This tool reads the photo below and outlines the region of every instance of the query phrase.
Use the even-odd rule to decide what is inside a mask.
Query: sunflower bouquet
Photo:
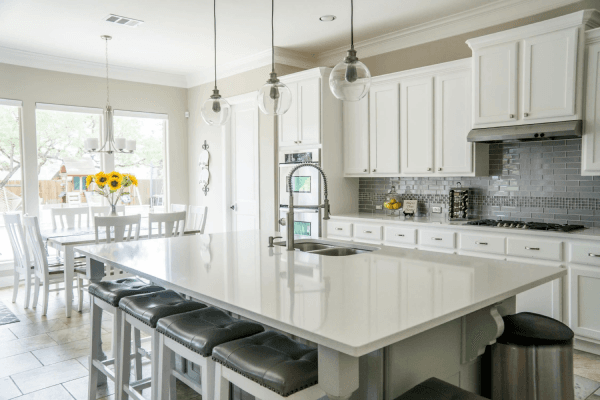
[[[88,175],[86,181],[86,187],[91,188],[92,183],[96,184],[92,191],[106,197],[111,207],[111,215],[116,215],[116,205],[121,197],[130,194],[129,187],[138,185],[137,179],[133,174],[121,173],[115,171],[108,173],[102,171],[94,175]]]

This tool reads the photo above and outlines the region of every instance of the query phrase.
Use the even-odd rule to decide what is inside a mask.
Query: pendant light
[[[260,90],[257,96],[257,100],[259,107],[264,114],[271,115],[282,115],[287,112],[291,105],[292,97],[291,92],[288,87],[279,80],[275,71],[274,54],[274,0],[272,0],[272,14],[271,18],[272,38],[272,71],[269,79],[266,83]]]
[[[107,101],[104,113],[104,122],[103,126],[104,134],[104,142],[100,147],[98,137],[86,138],[84,144],[86,152],[102,153],[106,153],[110,154],[115,153],[122,153],[131,154],[136,148],[136,141],[123,138],[114,138],[113,121],[113,110],[110,104],[109,87],[109,82],[108,45],[108,41],[112,39],[112,36],[104,35],[100,38],[105,41],[106,71],[106,81]]]
[[[217,50],[216,45],[217,41],[216,36],[216,0],[214,0],[213,6],[214,16],[214,57],[215,79],[215,83],[213,93],[207,101],[202,105],[201,113],[203,120],[209,125],[222,125],[226,123],[230,115],[230,105],[226,100],[222,98],[217,87],[217,59],[216,54]]]
[[[348,52],[346,58],[335,66],[330,75],[329,80],[330,89],[336,98],[345,101],[357,101],[363,98],[368,92],[371,82],[371,75],[369,70],[363,63],[358,60],[354,47],[353,24],[353,0],[351,0],[351,48]]]

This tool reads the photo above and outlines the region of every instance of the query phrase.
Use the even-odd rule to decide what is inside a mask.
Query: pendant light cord
[[[217,65],[216,44],[216,16],[216,0],[214,0],[213,8],[214,18],[214,54],[215,80],[214,88],[217,89]]]
[[[354,16],[353,9],[353,0],[351,0],[351,49],[354,50],[354,44],[353,27],[353,14]]]
[[[272,16],[271,20],[272,30],[272,70],[273,74],[275,72],[274,61],[274,0],[272,0]]]
[[[105,39],[105,49],[106,69],[106,76],[107,96],[107,105],[109,105],[110,104],[109,99],[109,72],[108,53],[108,39]]]

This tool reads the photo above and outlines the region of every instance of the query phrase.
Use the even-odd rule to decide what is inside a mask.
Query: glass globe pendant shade
[[[354,50],[349,50],[348,55],[344,60],[336,65],[330,74],[329,81],[330,88],[335,97],[344,101],[357,101],[361,99],[368,93],[371,82],[371,75],[369,70],[363,63],[359,61]]]
[[[212,126],[217,125],[222,125],[226,123],[230,116],[231,107],[229,103],[219,95],[219,91],[215,89],[212,96],[206,100],[202,107],[201,111],[201,115],[203,119],[207,124]]]
[[[271,73],[271,77],[258,93],[257,98],[258,105],[262,112],[268,115],[283,115],[289,110],[292,100],[291,90],[284,84],[278,80],[275,73]]]

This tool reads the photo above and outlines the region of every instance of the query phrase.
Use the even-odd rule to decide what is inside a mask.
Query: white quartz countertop
[[[381,214],[365,213],[348,213],[346,214],[338,214],[330,216],[332,220],[339,219],[357,219],[365,222],[369,221],[401,224],[432,228],[438,227],[445,228],[463,229],[492,232],[499,234],[505,233],[516,234],[546,236],[556,238],[560,238],[592,240],[600,240],[600,228],[587,228],[580,230],[569,232],[563,232],[506,228],[466,225],[467,221],[449,221],[443,217],[419,217],[405,218],[404,216],[398,217],[392,217]]]
[[[325,346],[353,356],[363,355],[511,297],[521,292],[566,275],[566,270],[558,268],[383,246],[377,246],[374,252],[342,257],[323,256],[295,251],[290,253],[283,247],[268,248],[268,237],[276,233],[271,231],[241,231],[122,243],[77,246],[76,251],[216,306]],[[336,242],[342,245],[361,246],[356,243]]]

